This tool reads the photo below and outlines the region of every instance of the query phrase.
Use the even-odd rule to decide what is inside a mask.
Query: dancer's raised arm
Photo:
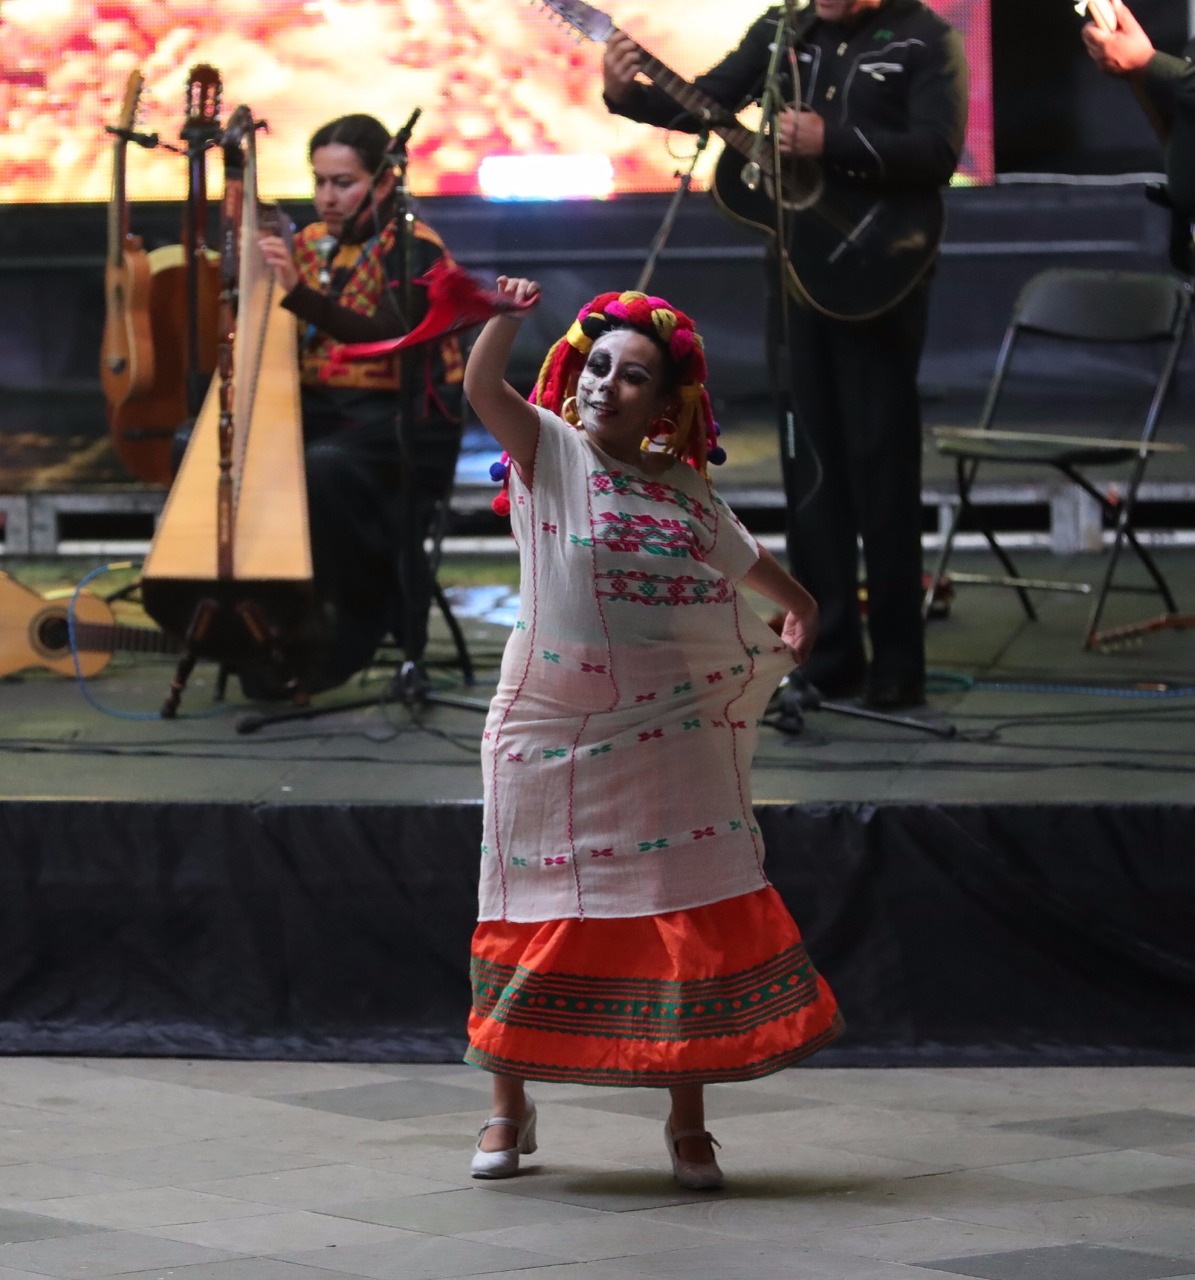
[[[533,307],[502,314],[489,320],[476,341],[468,359],[464,379],[465,392],[480,420],[507,452],[526,482],[530,484],[539,431],[538,413],[506,380],[506,373],[519,322]],[[528,303],[539,298],[539,284],[528,279],[499,276],[497,282],[499,292],[517,303]]]

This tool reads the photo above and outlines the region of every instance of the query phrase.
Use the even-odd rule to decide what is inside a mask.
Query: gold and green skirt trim
[[[792,1065],[836,1039],[844,1029],[834,997],[811,962],[792,919],[775,890],[770,888],[702,907],[655,916],[527,923],[481,922],[474,936],[472,970],[473,1003],[465,1061],[493,1072],[529,1079],[632,1086],[664,1086],[757,1078]]]

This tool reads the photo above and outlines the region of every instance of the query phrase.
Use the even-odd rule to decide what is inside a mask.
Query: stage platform
[[[169,662],[120,656],[82,693],[70,679],[32,670],[0,681],[0,1051],[440,1062],[458,1058],[469,997],[467,966],[480,836],[479,711],[445,704],[413,709],[382,701],[390,670],[318,700],[365,696],[366,708],[239,733],[249,708],[233,685],[227,705],[212,705],[213,668],[198,668],[176,722],[156,717],[172,672]],[[929,726],[874,722],[828,708],[808,713],[797,734],[765,729],[753,779],[770,871],[846,1010],[847,1038],[816,1060],[826,1065],[1195,1062],[1195,798],[1195,630],[1157,630],[1119,654],[1083,651],[1087,597],[1042,595],[1040,622],[1028,623],[1010,592],[960,586],[948,617],[929,625]],[[5,430],[0,439],[0,567],[37,590],[75,582],[97,562],[144,553],[163,494],[122,477],[107,442],[95,363],[103,314],[101,262],[74,258],[100,213],[72,208],[6,223],[10,270],[0,281],[14,316],[52,290],[75,327],[43,335],[19,368],[3,367]],[[1032,186],[950,191],[950,230],[938,270],[922,382],[926,426],[973,426],[1016,292],[1035,271],[1059,264],[1164,269],[1168,220],[1136,190]],[[783,525],[775,433],[766,399],[759,295],[762,243],[700,201],[686,203],[652,286],[701,319],[729,462],[715,478],[731,504],[774,548]],[[581,299],[637,275],[665,208],[654,198],[554,209],[437,203],[431,219],[478,278],[531,273],[544,283],[545,302],[522,332],[511,375],[527,384]],[[490,516],[492,441],[470,429],[441,574],[464,625],[480,680],[462,692],[450,667],[435,670],[446,691],[485,701],[513,608],[509,533]],[[1159,439],[1189,447],[1152,462],[1137,515],[1185,610],[1195,610],[1195,353],[1188,347]],[[1027,552],[1023,568],[1051,579],[1098,578],[1099,557],[1073,551],[1093,535],[1090,509],[1066,504],[1049,474],[991,472],[979,489],[1002,533]],[[1019,423],[1084,434],[1135,434],[1137,419],[1111,388],[1125,368],[1069,362],[1018,404]],[[923,504],[927,564],[950,509],[951,469],[926,440]],[[1106,626],[1150,615],[1152,600],[1117,599]],[[989,566],[965,553],[951,567],[959,575]],[[434,657],[453,657],[437,618]],[[176,234],[176,210],[162,208],[160,226]],[[1151,376],[1138,370],[1131,391],[1147,394]]]
[[[199,666],[175,722],[156,717],[172,671],[169,660],[119,655],[83,692],[73,680],[34,669],[0,682],[5,738],[0,776],[0,1039],[5,1051],[451,1061],[461,1052],[480,827],[479,710],[439,703],[416,709],[383,700],[390,669],[316,700],[321,707],[363,695],[370,706],[243,732],[251,707],[232,683],[226,705],[212,704],[213,667]],[[1041,596],[1041,620],[1028,623],[1010,591],[960,586],[948,617],[929,624],[930,707],[907,723],[869,721],[832,706],[809,712],[796,734],[765,727],[753,782],[770,871],[847,1010],[848,1034],[828,1063],[1195,1062],[1195,862],[1195,631],[1157,630],[1118,654],[1085,653],[1080,644],[1088,602],[1079,595]],[[449,558],[442,571],[479,672],[476,686],[462,690],[451,667],[433,668],[445,691],[485,701],[512,610],[510,557],[467,563]],[[1181,602],[1195,598],[1194,558],[1182,549],[1158,551]],[[1099,560],[1031,553],[1025,568],[1055,577],[1090,573]],[[1150,604],[1136,597],[1115,601],[1109,623],[1142,616]],[[83,565],[26,565],[43,579],[78,580]],[[446,630],[436,617],[432,658],[453,658]]]

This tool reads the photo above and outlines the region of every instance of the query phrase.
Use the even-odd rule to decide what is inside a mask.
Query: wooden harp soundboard
[[[258,202],[255,136],[258,125],[244,105],[234,112],[224,132],[225,188],[222,210],[220,339],[217,375],[213,378],[142,571],[142,597],[146,611],[168,632],[186,642],[191,660],[202,656],[233,665],[247,656],[265,656],[278,663],[283,676],[301,675],[303,642],[295,638],[308,629],[313,600],[297,353],[297,321],[280,306],[281,292],[257,245],[259,234],[278,231],[279,211]]]

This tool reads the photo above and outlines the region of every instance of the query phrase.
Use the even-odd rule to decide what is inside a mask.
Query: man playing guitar
[[[762,148],[814,168],[824,183],[827,218],[838,194],[866,211],[846,222],[841,241],[827,252],[822,235],[802,235],[799,210],[784,237],[784,271],[771,257],[767,274],[769,364],[777,396],[790,570],[810,588],[822,611],[818,644],[802,675],[822,695],[841,698],[861,692],[875,709],[895,710],[923,704],[925,665],[921,616],[921,422],[917,375],[926,329],[928,284],[941,232],[940,192],[958,163],[964,140],[968,81],[961,36],[921,0],[814,0],[810,5],[770,8],[749,28],[740,45],[693,85],[732,113],[767,93],[770,66],[785,106],[775,111],[775,136],[762,139]],[[823,307],[815,282],[854,249],[860,235],[883,224],[886,209],[917,199],[929,215],[871,248],[875,274],[914,243],[922,257],[917,270],[871,308]],[[624,33],[614,32],[603,56],[604,98],[609,111],[659,126],[694,132],[703,124],[659,89],[640,80],[641,50]],[[868,591],[869,662],[858,601],[857,540],[862,536]]]

